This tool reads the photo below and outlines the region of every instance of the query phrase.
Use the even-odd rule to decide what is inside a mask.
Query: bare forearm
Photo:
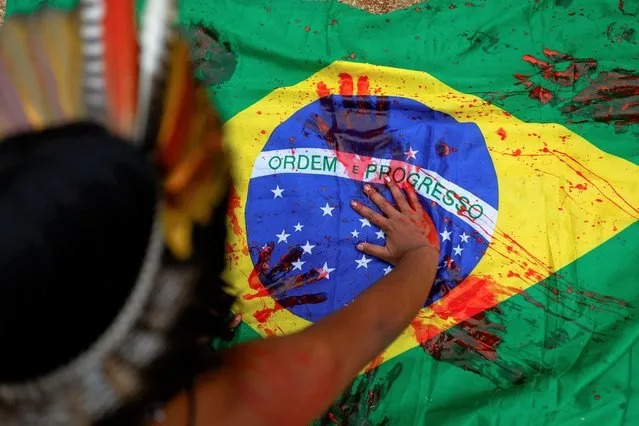
[[[304,332],[315,335],[313,337],[325,341],[337,354],[341,354],[339,365],[341,374],[336,379],[345,387],[363,366],[386,348],[408,325],[422,306],[430,291],[435,275],[435,263],[431,258],[439,256],[432,247],[408,253],[393,271],[364,292],[350,305],[319,322]]]

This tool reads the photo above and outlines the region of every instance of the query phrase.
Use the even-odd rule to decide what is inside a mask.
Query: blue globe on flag
[[[471,273],[482,257],[493,234],[498,205],[497,177],[481,131],[474,123],[462,123],[415,100],[400,97],[328,95],[302,108],[275,129],[255,162],[249,187],[246,210],[247,238],[253,263],[264,288],[283,307],[301,317],[313,322],[350,303],[361,292],[392,270],[392,266],[358,251],[355,244],[364,241],[384,246],[385,234],[350,208],[350,200],[356,200],[376,209],[361,190],[366,181],[392,200],[383,183],[385,174],[399,182],[412,184],[435,225],[440,245],[440,256],[436,280],[425,306],[440,298],[458,285]]]

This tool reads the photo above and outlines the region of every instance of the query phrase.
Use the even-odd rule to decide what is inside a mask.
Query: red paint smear
[[[542,51],[544,55],[552,61],[555,62],[560,62],[574,59],[574,58],[567,54],[557,51],[546,48],[545,47]]]
[[[243,231],[241,225],[240,227],[239,219],[235,211],[236,209],[241,208],[241,200],[239,196],[235,187],[233,186],[230,191],[228,204],[227,215],[229,217],[231,225],[231,229],[234,234],[239,237],[243,236]]]
[[[537,86],[530,91],[529,96],[530,98],[538,100],[542,104],[546,104],[552,100],[554,96],[550,91],[539,86]]]
[[[297,296],[291,296],[280,299],[278,299],[276,305],[272,308],[266,308],[256,311],[253,315],[258,322],[263,323],[267,321],[272,314],[285,308],[289,308],[305,304],[317,304],[325,302],[327,298],[326,294],[322,293],[312,294]]]
[[[256,311],[253,315],[256,320],[260,323],[262,323],[266,322],[273,313],[283,309],[282,307],[276,304],[274,308],[266,308]]]
[[[542,60],[540,60],[530,55],[524,55],[521,59],[537,67],[542,69],[547,68],[551,66],[549,63]]]
[[[317,85],[317,94],[319,98],[325,97],[330,95],[330,91],[324,82],[320,81]]]
[[[436,152],[440,158],[441,157],[448,156],[451,152],[449,145],[441,141],[436,144]]]
[[[270,242],[265,248],[261,250],[259,254],[258,261],[251,272],[248,278],[248,283],[250,288],[254,290],[258,290],[265,291],[260,280],[259,275],[263,272],[268,268],[268,263],[266,263],[270,260],[274,247],[274,243]]]
[[[639,95],[639,73],[618,69],[599,72],[596,78],[591,81],[589,85],[578,93],[563,107],[561,111],[572,116],[585,117],[597,122],[610,123],[620,126],[639,123],[639,105],[636,100],[636,96]]]
[[[507,138],[507,134],[506,132],[503,128],[499,128],[497,131],[497,133],[501,138],[502,141],[506,139]]]
[[[431,307],[434,313],[442,319],[446,320],[451,318],[457,322],[463,321],[499,303],[493,290],[498,288],[496,283],[489,276],[481,277],[471,275],[452,290],[448,295],[432,305]]]
[[[355,53],[353,52],[349,55],[351,59],[355,59],[356,57]]]
[[[628,214],[635,219],[639,219],[639,208],[635,208],[631,203],[626,200],[610,182],[599,175],[591,171],[575,158],[564,152],[553,150],[553,152],[560,161],[565,164],[597,190],[609,201],[621,210]],[[602,190],[591,180],[586,177],[581,170],[578,170],[556,154],[559,154],[567,158],[606,184],[622,202],[624,204],[631,209],[631,213],[627,212],[624,208],[607,195],[607,193]]]
[[[384,360],[384,358],[382,354],[380,354],[372,360],[370,364],[366,367],[365,372],[368,372],[382,364]]]
[[[339,93],[343,96],[353,96],[353,80],[351,75],[347,73],[339,73],[340,82]]]
[[[341,426],[340,422],[338,421],[332,412],[329,412],[328,415],[329,420],[335,424],[335,425],[340,426]]]
[[[426,324],[416,317],[410,324],[415,334],[416,340],[420,344],[424,342],[441,333],[441,330],[437,327],[431,324]]]
[[[367,76],[360,76],[358,77],[357,86],[357,91],[358,95],[363,96],[370,95],[370,88],[369,81]]]
[[[484,313],[480,313],[471,318],[461,322],[454,327],[420,344],[424,350],[438,360],[451,363],[478,374],[482,373],[477,367],[477,363],[485,360],[496,362],[498,358],[497,349],[502,340],[496,333],[506,329],[503,325],[489,321]]]

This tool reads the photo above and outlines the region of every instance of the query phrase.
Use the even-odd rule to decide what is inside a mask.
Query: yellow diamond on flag
[[[338,61],[295,85],[278,89],[230,119],[225,126],[227,143],[235,152],[235,191],[231,201],[227,280],[239,291],[245,321],[262,336],[290,333],[302,329],[345,304],[391,268],[374,267],[365,259],[349,259],[351,247],[364,233],[371,242],[383,243],[383,235],[351,218],[341,198],[361,182],[378,182],[385,173],[413,184],[433,217],[442,246],[441,288],[412,324],[382,355],[385,361],[537,283],[622,231],[639,218],[639,168],[627,161],[604,152],[561,125],[527,123],[481,99],[457,91],[424,72]],[[396,149],[380,154],[390,142],[398,144]],[[423,115],[411,116],[412,109]]]

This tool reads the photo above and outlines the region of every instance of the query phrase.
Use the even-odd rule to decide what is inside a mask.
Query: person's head
[[[210,347],[211,338],[223,336],[233,297],[227,294],[219,277],[224,265],[225,201],[217,200],[212,218],[204,225],[194,224],[192,230],[193,257],[186,261],[179,261],[164,244],[161,229],[163,200],[159,172],[150,158],[131,144],[111,134],[96,124],[81,123],[17,136],[0,142],[0,401],[0,411],[12,408],[1,405],[18,392],[18,400],[28,400],[30,391],[57,392],[56,398],[104,398],[100,401],[83,401],[93,416],[118,424],[139,414],[143,405],[155,401],[160,402],[187,386],[195,374],[216,364],[216,358]],[[66,416],[53,407],[51,415]],[[35,387],[29,390],[24,383],[36,383]]]

